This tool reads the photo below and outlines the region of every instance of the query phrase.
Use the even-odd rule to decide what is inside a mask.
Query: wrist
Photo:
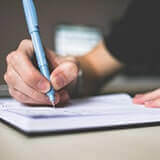
[[[93,67],[88,58],[88,56],[82,56],[80,57],[76,57],[79,62],[80,66],[80,69],[77,80],[77,88],[78,96],[83,97],[94,95],[96,94],[99,88],[99,86],[101,78],[99,77],[98,76],[95,71]]]

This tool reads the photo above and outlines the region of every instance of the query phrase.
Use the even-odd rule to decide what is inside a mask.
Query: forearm
[[[118,60],[111,55],[103,43],[104,42],[100,42],[94,50],[93,50],[89,53],[83,56],[79,57],[77,57],[80,63],[80,66],[83,71],[84,84],[85,92],[86,95],[90,95],[94,94],[99,87],[100,85],[100,83],[102,83],[105,77],[110,76],[114,73],[121,69],[123,66]]]

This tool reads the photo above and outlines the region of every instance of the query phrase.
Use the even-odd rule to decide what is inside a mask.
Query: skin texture
[[[156,89],[156,90],[143,94],[139,94],[134,97],[133,102],[133,103],[137,104],[141,104],[147,106],[145,107],[156,108],[160,108],[160,89]]]
[[[62,103],[66,103],[69,99],[70,98],[68,93],[65,87],[69,84],[74,80],[76,79],[78,72],[78,65],[76,60],[72,57],[63,58],[61,57],[56,56],[51,50],[47,49],[46,48],[46,53],[48,60],[50,63],[51,68],[55,67],[51,74],[51,84],[50,83],[46,78],[42,76],[37,68],[33,65],[32,60],[34,56],[33,47],[32,42],[29,40],[23,40],[20,44],[16,51],[11,52],[7,57],[7,71],[4,76],[5,81],[8,85],[10,94],[11,94],[14,98],[22,103],[35,105],[39,104],[44,105],[51,105],[49,101],[47,96],[44,94],[50,89],[51,85],[52,85],[56,91],[56,96],[55,94],[56,100],[55,104]]]
[[[83,70],[84,74],[84,84],[85,92],[86,96],[96,93],[99,88],[96,88],[96,86],[100,88],[99,83],[100,85],[104,83],[104,79],[107,77],[109,77],[122,68],[123,68],[124,65],[120,63],[117,59],[112,56],[105,46],[103,42],[100,42],[92,51],[88,53],[81,57],[79,57],[77,58],[80,63],[80,68]]]
[[[4,76],[5,81],[8,85],[10,94],[13,97],[18,101],[22,103],[34,105],[51,105],[51,104],[47,96],[45,95],[52,85],[56,91],[55,97],[57,98],[55,103],[59,105],[67,103],[69,101],[70,97],[67,87],[69,85],[75,85],[78,74],[79,68],[83,69],[84,75],[84,82],[85,94],[87,96],[96,91],[95,87],[104,77],[109,76],[121,69],[125,66],[111,55],[103,43],[101,42],[90,52],[80,57],[60,57],[56,55],[53,51],[49,49],[45,49],[47,58],[48,59],[51,71],[51,78],[50,76],[51,83],[41,75],[35,64],[34,54],[33,47],[31,40],[23,40],[15,51],[9,53],[6,59],[7,63],[7,70]],[[133,99],[133,103],[142,104],[148,107],[160,108],[160,89],[156,90],[148,93],[136,95]]]
[[[56,104],[63,104],[69,101],[70,98],[69,93],[66,87],[71,84],[76,84],[76,80],[78,75],[79,65],[84,70],[85,76],[85,86],[88,86],[85,91],[91,91],[86,94],[89,95],[92,91],[92,88],[94,88],[96,81],[91,82],[91,79],[95,79],[95,80],[103,78],[103,76],[109,74],[115,70],[121,67],[120,66],[119,62],[113,58],[106,50],[102,42],[91,52],[87,54],[83,57],[76,57],[78,58],[70,57],[59,57],[52,51],[46,48],[46,55],[50,64],[51,72],[50,80],[51,78],[51,84],[42,76],[39,71],[35,66],[34,54],[33,49],[33,43],[29,40],[23,40],[15,51],[9,53],[6,59],[7,61],[7,71],[4,76],[5,81],[8,85],[10,94],[13,97],[18,101],[22,103],[36,105],[51,105],[49,101],[47,96],[45,95],[52,85],[56,91]],[[102,63],[96,63],[100,61]]]

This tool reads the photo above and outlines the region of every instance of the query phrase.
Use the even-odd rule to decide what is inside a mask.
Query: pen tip
[[[55,103],[53,101],[51,102],[53,107],[55,107]]]

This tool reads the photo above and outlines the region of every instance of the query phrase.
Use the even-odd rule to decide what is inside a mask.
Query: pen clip
[[[24,12],[25,12],[25,16],[29,31],[30,35],[32,32],[36,32],[39,31],[39,28],[37,15],[35,6],[33,0],[22,0],[23,4]]]

